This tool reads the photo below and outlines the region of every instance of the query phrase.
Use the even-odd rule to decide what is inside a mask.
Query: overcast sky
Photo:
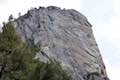
[[[7,21],[9,15],[12,14],[15,16],[13,17],[17,17],[19,12],[20,12],[23,14],[25,14],[27,11],[28,10],[33,7],[46,6],[55,5],[53,6],[58,6],[64,8],[70,9],[71,8],[75,9],[82,13],[88,18],[89,22],[93,25],[93,29],[95,37],[100,49],[102,55],[105,63],[106,65],[108,75],[111,80],[119,80],[120,68],[120,41],[120,21],[120,0],[18,0],[0,0],[0,23],[1,25],[3,21]]]

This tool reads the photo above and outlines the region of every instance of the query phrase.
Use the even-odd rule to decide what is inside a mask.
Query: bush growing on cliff
[[[50,61],[52,62],[44,63],[42,62],[35,59],[34,60],[35,54],[38,50],[39,49],[35,46],[29,47],[30,46],[26,43],[23,43],[20,38],[15,31],[14,26],[9,22],[3,26],[3,30],[0,34],[0,80],[71,80],[71,78],[62,68],[58,62]]]

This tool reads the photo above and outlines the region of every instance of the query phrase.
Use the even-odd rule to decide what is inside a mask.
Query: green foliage
[[[30,72],[29,80],[71,80],[71,77],[64,71],[66,70],[63,70],[60,64],[60,63],[53,61],[49,63],[42,63],[42,62],[38,64],[34,71],[31,73]]]
[[[1,42],[0,47],[0,51],[1,51],[4,50],[2,51],[6,50],[10,51],[16,48],[17,48],[18,45],[20,45],[20,41],[21,41],[17,34],[16,33],[14,28],[11,23],[9,23],[5,25],[4,24],[3,31],[0,35],[0,44]]]
[[[55,62],[57,61],[52,61],[48,63],[44,63],[35,59],[34,58],[36,54],[36,52],[40,51],[40,49],[34,45],[29,47],[30,46],[26,43],[23,43],[20,38],[15,31],[14,26],[9,21],[9,23],[4,25],[3,27],[3,31],[4,32],[0,33],[0,80],[71,80],[71,78],[62,68],[60,64],[61,63]]]

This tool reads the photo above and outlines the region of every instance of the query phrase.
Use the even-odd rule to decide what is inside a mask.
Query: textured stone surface
[[[17,31],[21,36],[23,41],[25,41],[29,42],[30,45],[36,44],[41,46],[41,52],[36,55],[36,58],[40,58],[40,60],[46,62],[50,60],[48,59],[55,59],[58,61],[60,61],[62,66],[72,75],[73,79],[74,80],[109,80],[107,77],[104,62],[103,64],[102,58],[95,40],[92,31],[92,26],[88,21],[85,16],[78,12],[72,9],[64,10],[66,9],[61,10],[60,8],[52,6],[46,8],[42,7],[38,8],[40,9],[33,9],[27,12],[25,15],[21,16],[13,22],[15,26]]]

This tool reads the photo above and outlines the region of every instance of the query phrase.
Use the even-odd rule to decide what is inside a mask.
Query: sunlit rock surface
[[[38,9],[33,9],[27,12],[25,15],[21,16],[13,22],[15,26],[17,31],[21,36],[23,41],[26,41],[31,45],[35,44],[41,47],[41,52],[36,55],[36,58],[38,58],[42,61],[46,62],[50,60],[48,59],[54,59],[60,62],[64,69],[65,69],[72,75],[73,79],[74,80],[108,80],[104,64],[96,42],[94,36],[92,32],[92,26],[88,21],[86,17],[77,11],[72,9],[67,9],[69,10],[57,8],[59,7],[49,6],[51,7],[43,8],[45,7],[41,7]]]

